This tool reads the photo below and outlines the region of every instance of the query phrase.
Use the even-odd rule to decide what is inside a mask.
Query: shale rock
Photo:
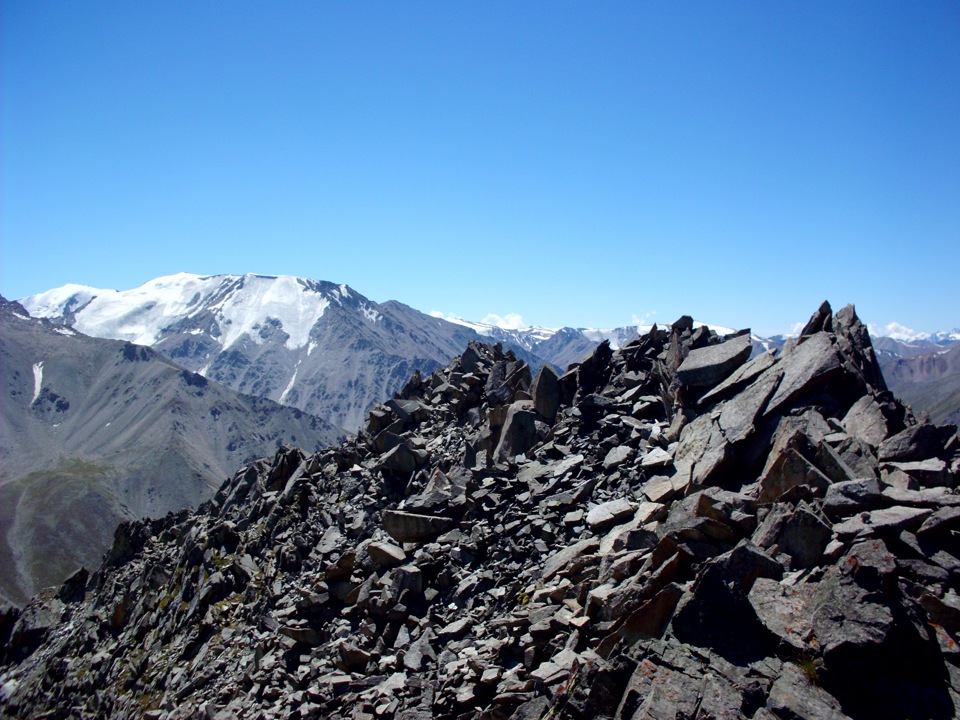
[[[22,609],[0,609],[0,717],[221,718],[727,718],[952,718],[960,711],[960,543],[959,442],[954,428],[921,424],[885,390],[866,331],[850,307],[836,313],[825,303],[779,356],[766,352],[748,361],[748,333],[723,338],[685,318],[614,350],[604,344],[560,377],[544,368],[530,384],[530,368],[499,347],[473,343],[445,368],[411,379],[398,396],[375,408],[359,436],[311,457],[288,447],[241,469],[201,509],[122,525],[102,567],[39,595]]]

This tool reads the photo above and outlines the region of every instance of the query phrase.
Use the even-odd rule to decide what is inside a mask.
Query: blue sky
[[[346,283],[374,300],[397,299],[425,311],[439,310],[472,319],[515,313],[533,324],[611,327],[643,318],[668,323],[680,315],[769,334],[790,329],[827,298],[837,307],[853,301],[864,320],[930,331],[960,326],[960,2],[483,2],[64,2],[5,0],[0,5],[0,152],[0,293],[13,299],[71,282],[122,290],[173,272],[291,274]]]

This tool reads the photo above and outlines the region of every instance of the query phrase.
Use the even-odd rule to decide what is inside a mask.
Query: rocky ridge
[[[416,374],[393,400],[375,407],[359,437],[312,456],[290,447],[242,469],[199,511],[121,525],[103,566],[0,616],[0,712],[9,717],[226,718],[240,717],[465,718],[949,718],[960,710],[960,542],[960,440],[955,427],[920,423],[886,389],[867,332],[850,306],[834,314],[826,302],[780,355],[751,356],[748,332],[722,338],[684,318],[614,351],[604,344],[561,376],[544,367],[533,379],[526,364],[501,349],[473,343],[446,367],[425,378]]]

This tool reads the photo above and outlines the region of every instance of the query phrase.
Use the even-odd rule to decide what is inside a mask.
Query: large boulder
[[[552,425],[555,421],[561,398],[561,391],[558,374],[550,367],[544,364],[538,372],[530,388],[530,392],[535,412],[544,421]]]
[[[683,642],[710,648],[729,661],[737,663],[748,662],[770,654],[777,646],[776,638],[764,627],[747,598],[757,578],[763,577],[779,580],[784,570],[780,564],[749,543],[743,543],[732,550],[710,561],[697,578],[690,594],[679,606],[672,622],[673,634]]]
[[[691,350],[677,369],[677,377],[681,385],[695,387],[712,387],[725,379],[735,370],[746,362],[753,350],[749,332],[713,345]]]
[[[510,405],[494,455],[496,462],[505,462],[525,453],[537,443],[536,414],[531,410],[529,401],[519,401]]]
[[[383,527],[394,540],[401,543],[416,543],[432,539],[449,530],[455,525],[454,520],[440,516],[432,516],[387,509],[383,514]]]

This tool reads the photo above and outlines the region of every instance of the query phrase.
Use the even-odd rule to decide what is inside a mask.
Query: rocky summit
[[[444,369],[410,379],[394,399],[375,407],[359,437],[315,455],[288,448],[243,468],[197,511],[122,524],[103,565],[0,615],[0,713],[8,717],[226,718],[782,718],[950,718],[960,710],[960,493],[960,440],[955,427],[921,423],[886,390],[867,331],[850,306],[836,313],[825,303],[781,353],[750,356],[747,332],[722,337],[684,318],[613,351],[605,343],[561,376],[545,367],[532,377],[528,366],[500,347],[473,343]]]

